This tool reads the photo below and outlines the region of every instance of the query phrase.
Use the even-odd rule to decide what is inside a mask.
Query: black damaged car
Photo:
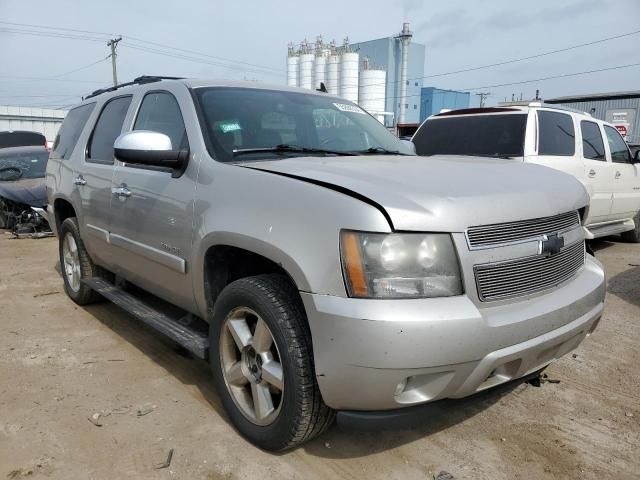
[[[44,179],[49,152],[44,146],[21,146],[21,147],[0,148],[0,228],[12,230],[17,234],[30,234],[48,232],[49,228],[45,218],[45,209],[47,201]]]

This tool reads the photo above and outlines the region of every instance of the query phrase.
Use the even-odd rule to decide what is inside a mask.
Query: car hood
[[[492,158],[451,156],[419,157],[415,156],[355,156],[351,157],[300,157],[278,160],[246,163],[242,166],[294,177],[335,187],[344,192],[353,192],[376,203],[384,209],[395,230],[461,232],[470,226],[482,225],[549,216],[581,208],[589,204],[588,194],[580,182],[570,175],[539,165]]]
[[[32,179],[26,179],[15,181],[0,181],[0,196],[14,202],[36,207],[43,207],[47,205],[47,198],[44,178],[36,178]]]

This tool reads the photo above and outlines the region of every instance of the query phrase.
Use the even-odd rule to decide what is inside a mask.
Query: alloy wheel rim
[[[233,401],[245,418],[256,425],[265,426],[274,422],[280,413],[283,401],[284,385],[284,377],[280,354],[272,334],[266,323],[255,311],[245,307],[240,307],[231,311],[224,320],[220,337],[220,364],[227,389]]]
[[[75,240],[72,234],[68,233],[64,236],[62,250],[64,272],[69,286],[74,292],[78,292],[80,288],[81,272],[78,248]]]

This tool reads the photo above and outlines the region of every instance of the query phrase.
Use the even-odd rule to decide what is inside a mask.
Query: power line
[[[1,95],[0,93],[0,98],[40,98],[61,97],[69,97],[72,95],[64,94],[54,94],[26,95]],[[79,97],[82,95],[73,95],[74,97],[78,96]]]
[[[99,35],[103,35],[107,37],[116,36],[116,34],[112,32],[111,33],[86,30],[74,29],[48,26],[44,25],[28,24],[12,22],[0,21],[0,24],[15,26],[24,27],[38,28],[48,30],[56,30],[80,33]]]
[[[183,54],[170,52],[163,50],[156,49],[140,45],[131,44],[124,42],[121,47],[142,51],[148,53],[152,53],[193,62],[203,64],[217,66],[224,68],[240,70],[246,72],[261,74],[281,76],[281,74],[273,72],[269,72],[260,70],[250,69],[233,65],[224,64],[217,62],[210,61]]]
[[[190,54],[192,54],[223,61],[232,62],[253,67],[256,68],[268,70],[272,70],[284,74],[285,70],[277,68],[231,59],[226,58],[207,54],[200,52],[195,51],[171,46],[155,42],[145,40],[135,37],[130,36],[126,36],[126,38],[139,42],[148,44]]]
[[[570,46],[559,49],[544,52],[524,57],[506,60],[495,63],[488,64],[446,72],[412,78],[408,78],[407,81],[412,81],[446,76],[463,73],[515,63],[542,57],[577,49],[622,38],[639,34],[640,30],[630,32],[583,43]],[[367,86],[377,86],[400,83],[400,79],[396,81],[374,84],[367,84]]]
[[[447,72],[430,75],[418,78],[433,78],[478,70],[488,68],[496,67],[542,57],[564,52],[576,49],[601,43],[617,39],[639,34],[640,30],[630,32],[589,42],[578,44],[563,48],[549,51],[538,54],[528,56],[494,63]]]
[[[83,66],[57,75],[52,76],[51,79],[53,79],[65,76],[82,70],[86,69],[103,62],[109,59],[110,55],[107,56],[99,60]]]
[[[78,40],[82,40],[96,42],[101,42],[105,40],[98,37],[92,37],[84,35],[66,34],[59,33],[53,32],[45,32],[34,30],[25,30],[15,29],[0,27],[0,32],[12,34],[18,34],[36,36],[41,36],[54,38],[58,38]]]
[[[488,88],[494,88],[524,84],[553,79],[563,78],[596,73],[640,66],[640,63],[630,64],[611,67],[580,72],[576,72],[567,74],[562,74],[521,81],[506,83],[503,84],[487,85],[479,87],[469,88],[463,90],[476,90]]]
[[[226,62],[230,62],[248,66],[260,69],[270,70],[284,73],[284,70],[268,66],[256,64],[239,60],[211,55],[206,53],[185,49],[140,38],[127,35],[123,35],[126,40],[130,39],[132,41],[181,52],[205,57]],[[31,24],[27,24],[12,22],[6,22],[0,21],[1,24],[23,27],[37,28],[58,31],[62,31],[111,37],[117,36],[114,33],[100,32],[88,30],[82,30]],[[80,37],[81,39],[90,38],[94,39],[97,37]],[[14,28],[15,33],[20,31]],[[219,63],[218,66],[226,66]],[[48,34],[48,32],[41,32],[44,34]],[[109,39],[104,37],[102,40]],[[99,41],[97,39],[93,41]]]
[[[460,89],[469,91],[482,90],[489,88],[494,88],[532,83],[554,79],[571,77],[596,73],[636,67],[640,66],[640,63],[635,63],[631,64],[621,65],[579,72],[575,72],[571,73],[554,75],[545,77],[506,83],[501,84],[489,85]],[[382,100],[386,98],[388,100],[396,100],[400,98],[399,96],[395,96],[391,97],[386,97],[372,98],[367,100]],[[416,97],[420,97],[422,94],[415,94],[411,95],[407,95],[406,98]]]
[[[0,81],[13,81],[17,80],[40,81],[56,81],[67,82],[80,83],[91,84],[95,85],[98,84],[102,85],[107,83],[101,80],[82,80],[66,79],[51,77],[42,77],[22,76],[0,75]]]

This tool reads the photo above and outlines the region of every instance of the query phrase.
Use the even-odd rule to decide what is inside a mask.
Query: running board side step
[[[98,277],[90,277],[82,280],[82,282],[148,326],[158,331],[192,353],[199,358],[206,359],[208,354],[208,336],[206,330],[193,328],[189,325],[185,325],[179,321],[146,304],[133,295],[103,279]]]
[[[612,222],[587,226],[584,228],[591,234],[591,238],[598,238],[606,236],[618,234],[627,231],[632,230],[635,226],[634,222],[631,218],[626,220],[623,220]]]

